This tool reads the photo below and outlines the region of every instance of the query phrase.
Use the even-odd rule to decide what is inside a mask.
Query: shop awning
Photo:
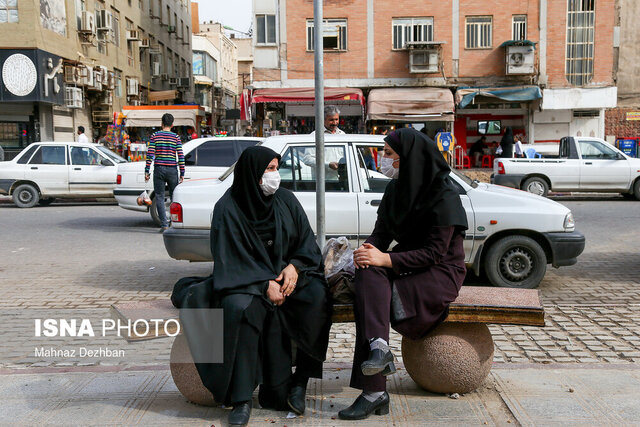
[[[475,97],[479,95],[481,96],[497,98],[502,100],[514,102],[529,101],[542,98],[542,94],[538,86],[512,86],[510,87],[484,88],[461,88],[457,90],[455,95],[457,104],[459,108],[464,108],[472,102]]]
[[[177,98],[177,90],[166,90],[164,91],[149,91],[148,98],[149,102],[164,101],[171,101]]]
[[[426,121],[454,121],[454,100],[451,90],[444,88],[420,87],[412,88],[396,88],[372,89],[369,94],[367,102],[367,120]]]
[[[194,75],[194,84],[204,85],[211,86],[214,84],[214,81],[210,78],[206,76],[198,75]]]
[[[253,91],[252,99],[251,103],[280,102],[314,102],[315,98],[315,87],[305,87],[303,88],[277,88],[257,89]],[[364,96],[361,90],[356,88],[334,88],[326,87],[324,90],[324,97],[325,101],[350,101],[364,106]]]
[[[126,127],[160,127],[162,114],[169,113],[174,116],[174,126],[190,126],[195,128],[204,115],[204,111],[199,105],[179,105],[175,106],[124,106],[122,109],[126,119]]]

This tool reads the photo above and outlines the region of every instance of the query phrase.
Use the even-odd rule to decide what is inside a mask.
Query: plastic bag
[[[329,239],[326,244],[323,250],[323,258],[325,266],[325,277],[328,279],[342,271],[355,275],[355,267],[353,261],[353,251],[350,246],[348,239],[342,235],[341,237]]]
[[[503,149],[501,145],[498,145],[495,152],[496,155],[501,155],[503,153]]]
[[[152,203],[152,201],[148,194],[146,190],[145,190],[138,196],[137,200],[137,204],[140,206],[150,206]]]

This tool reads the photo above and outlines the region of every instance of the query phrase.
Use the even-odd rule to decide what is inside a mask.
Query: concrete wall
[[[618,101],[620,106],[631,106],[640,107],[640,48],[640,30],[638,26],[638,20],[640,17],[640,2],[636,0],[618,0],[619,13],[620,41],[617,69]]]

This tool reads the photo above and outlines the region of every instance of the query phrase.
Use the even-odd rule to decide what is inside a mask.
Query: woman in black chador
[[[279,410],[290,410],[300,414],[304,413],[306,386],[309,377],[321,378],[328,343],[331,309],[327,285],[324,275],[321,254],[305,213],[295,196],[288,190],[279,188],[280,177],[277,169],[280,156],[272,150],[264,147],[250,147],[243,152],[235,167],[233,185],[215,205],[211,227],[211,249],[214,261],[213,276],[205,280],[183,279],[175,285],[172,301],[181,308],[219,307],[224,309],[224,364],[195,363],[203,383],[211,391],[217,402],[233,407],[228,419],[231,425],[245,425],[250,420],[252,392],[260,384],[259,399],[261,406]],[[184,328],[192,353],[202,354],[211,344],[207,337],[207,326],[190,323]],[[296,370],[292,376],[292,342],[296,349]]]
[[[500,142],[500,146],[502,149],[502,153],[499,157],[506,158],[512,158],[513,156],[514,137],[512,128],[509,126],[507,126],[504,134]]]
[[[395,372],[394,359],[388,344],[390,325],[402,335],[412,339],[424,337],[447,317],[449,304],[456,299],[466,273],[465,269],[463,243],[468,221],[457,190],[449,177],[450,169],[434,142],[423,134],[410,127],[392,132],[385,139],[384,155],[381,161],[381,172],[394,179],[388,184],[380,206],[374,231],[364,244],[354,252],[354,261],[357,267],[355,285],[356,344],[350,386],[364,391],[351,406],[339,412],[339,418],[352,420],[365,418],[374,412],[379,415],[388,413],[389,397],[386,391],[386,376]],[[394,239],[398,244],[391,250],[387,250]]]

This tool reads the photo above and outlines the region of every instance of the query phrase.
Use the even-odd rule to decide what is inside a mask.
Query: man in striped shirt
[[[165,185],[167,185],[169,190],[169,195],[171,198],[175,188],[178,184],[183,182],[185,169],[185,161],[181,141],[178,135],[172,132],[171,129],[175,118],[170,114],[167,113],[162,116],[162,130],[155,133],[151,136],[146,158],[145,177],[145,182],[148,182],[150,178],[150,167],[152,162],[154,162],[154,173],[153,180],[155,200],[158,216],[161,222],[160,233],[168,229],[168,223],[164,201],[165,197]],[[179,178],[178,175],[178,166],[179,168]]]

